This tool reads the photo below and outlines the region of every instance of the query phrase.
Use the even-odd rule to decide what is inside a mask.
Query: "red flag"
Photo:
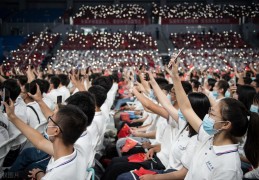
[[[121,120],[126,122],[131,123],[130,116],[130,114],[126,112],[121,112],[120,114],[120,118]]]
[[[145,159],[145,153],[138,153],[133,155],[132,155],[128,157],[128,162],[143,162]]]
[[[141,176],[147,174],[152,174],[150,175],[158,174],[156,172],[145,169],[142,167],[138,170],[134,170],[134,173],[140,177]]]
[[[130,135],[130,127],[126,124],[124,124],[124,125],[119,132],[117,136],[118,138],[122,138],[126,137]]]
[[[121,150],[121,152],[127,152],[131,149],[135,147],[138,143],[138,142],[130,138],[126,138],[128,139],[126,140],[124,145]]]

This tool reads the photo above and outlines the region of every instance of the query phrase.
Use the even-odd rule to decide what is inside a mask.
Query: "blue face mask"
[[[228,97],[226,98],[230,97],[230,92],[228,91],[225,92],[225,97]]]
[[[208,114],[206,114],[203,120],[202,125],[204,129],[209,135],[213,135],[219,132],[219,130],[215,129],[214,128],[215,120],[214,120],[211,118],[210,118]]]
[[[186,121],[186,120],[182,113],[180,109],[178,109],[178,117],[185,121]]]
[[[253,112],[258,113],[258,106],[256,106],[252,104],[250,108],[250,111]]]
[[[207,77],[208,79],[212,78],[212,75],[208,75]]]
[[[217,99],[218,95],[218,92],[216,91],[212,91],[212,94],[215,99]]]

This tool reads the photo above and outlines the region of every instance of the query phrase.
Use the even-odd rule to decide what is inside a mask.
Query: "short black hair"
[[[70,81],[67,75],[65,74],[58,74],[58,78],[60,79],[60,83],[64,86],[68,86],[68,85]]]
[[[28,81],[28,80],[27,76],[23,75],[20,75],[16,77],[16,78],[22,86],[26,84]]]
[[[33,96],[36,92],[37,90],[37,86],[36,85],[37,83],[40,89],[42,95],[44,87],[44,86],[42,81],[39,79],[35,79],[37,80],[34,80],[30,83],[25,84],[25,88],[26,92],[30,92]]]
[[[66,105],[61,105],[60,104],[59,109],[56,115],[57,119],[57,122],[56,122],[60,127],[62,130],[62,138],[63,142],[66,146],[73,145],[80,136],[85,130],[87,126],[88,122],[88,118],[84,112],[78,107],[74,105],[70,104]]]
[[[181,81],[182,85],[182,86],[184,90],[187,95],[192,92],[192,88],[191,84],[187,81]]]
[[[88,118],[88,122],[87,126],[89,126],[91,123],[94,117],[95,113],[95,101],[94,96],[90,93],[86,91],[81,91],[74,94],[68,98],[66,99],[66,103],[74,105],[78,107],[85,113]]]
[[[53,84],[54,85],[54,89],[57,89],[60,83],[60,79],[56,76],[52,76],[50,79],[50,84]]]
[[[89,92],[94,95],[96,104],[97,107],[101,107],[105,101],[107,97],[107,93],[105,89],[106,88],[101,87],[103,86],[97,85],[93,85],[95,86],[91,86],[88,90],[88,92]]]
[[[41,80],[43,85],[42,93],[45,92],[43,93],[47,93],[49,89],[50,85],[50,83],[46,80]]]
[[[112,85],[112,81],[110,77],[102,76],[98,78],[93,81],[92,80],[92,85],[99,85],[105,88],[107,92],[111,89]]]
[[[3,88],[6,88],[10,93],[10,97],[12,101],[15,101],[19,95],[21,91],[20,87],[17,82],[17,80],[13,79],[8,79],[4,81],[3,84]]]

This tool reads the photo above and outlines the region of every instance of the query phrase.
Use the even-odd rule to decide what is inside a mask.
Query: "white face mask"
[[[50,135],[47,133],[47,129],[50,128],[57,127],[59,126],[49,126],[47,125],[44,132],[44,136],[47,140],[51,141],[50,137],[56,136],[54,135]]]

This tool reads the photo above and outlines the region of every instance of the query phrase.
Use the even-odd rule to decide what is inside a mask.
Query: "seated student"
[[[21,91],[20,87],[17,82],[16,80],[12,79],[6,79],[3,84],[3,88],[6,88],[10,93],[10,99],[15,102],[15,114],[23,121],[27,124],[28,122],[26,113],[23,112],[26,112],[26,108],[27,108],[25,103],[21,97],[19,96]],[[14,137],[18,135],[20,131],[10,122],[9,126],[8,131],[10,138]]]
[[[225,95],[225,94],[229,87],[229,85],[227,81],[223,80],[218,80],[220,81],[216,82],[212,92],[210,95],[214,100],[218,101],[226,96]]]
[[[25,85],[26,86],[22,87],[21,96],[25,103],[26,103],[27,107],[27,108],[26,112],[28,121],[30,126],[34,128],[38,125],[43,123],[47,121],[47,120],[42,112],[38,103],[31,98],[28,94],[28,93],[35,94],[36,92],[36,80],[35,80],[30,83],[25,84]]]
[[[15,176],[22,177],[24,178],[24,176],[28,171],[33,169],[34,168],[39,168],[45,171],[47,165],[49,161],[50,157],[48,154],[35,148],[28,148],[24,150],[23,150],[16,160],[13,165],[10,169],[8,173],[9,177],[10,176],[14,174],[9,172],[15,172]],[[89,117],[88,120],[88,125],[91,123],[94,116],[95,106],[94,99],[90,93],[86,92],[78,92],[66,99],[66,103],[69,104],[74,105],[78,107]],[[45,107],[47,106],[42,105],[41,98],[38,98],[39,94],[38,95],[34,95],[34,98],[37,99],[37,102],[41,102],[41,107],[43,111],[46,116],[54,114]],[[86,132],[83,132],[79,139],[83,139],[79,141],[84,143],[83,144],[87,143],[87,145],[90,145],[90,139],[84,140],[89,136],[85,136]],[[84,148],[86,151],[90,148]],[[85,154],[89,154],[87,151]]]
[[[104,148],[103,143],[104,139],[104,135],[106,127],[106,122],[108,121],[104,115],[100,108],[105,101],[107,97],[106,89],[101,86],[97,85],[92,85],[88,90],[88,92],[94,95],[96,104],[95,109],[95,115],[91,125],[88,128],[88,132],[92,134],[92,138],[93,136],[95,138],[95,142],[94,140],[93,143],[96,147],[96,152],[100,152],[105,149]]]
[[[84,164],[84,159],[82,156],[80,146],[74,146],[75,141],[77,140],[86,128],[88,120],[87,116],[77,107],[73,105],[60,106],[53,115],[48,117],[48,124],[46,128],[46,135],[49,140],[45,139],[40,133],[29,126],[20,120],[14,113],[14,105],[12,100],[9,105],[5,102],[6,111],[9,119],[38,149],[44,151],[52,156],[45,173],[39,169],[35,169],[31,171],[31,175],[28,176],[35,179],[85,179],[86,175],[86,169],[83,169],[82,164]]]
[[[223,98],[215,104],[204,118],[203,121],[199,118],[193,110],[182,88],[178,74],[178,66],[175,62],[175,58],[172,58],[170,62],[172,65],[172,77],[174,84],[177,99],[182,101],[179,105],[184,116],[196,132],[198,132],[198,139],[199,143],[190,164],[183,170],[181,174],[172,173],[175,179],[213,179],[225,179],[236,180],[242,179],[242,173],[240,159],[238,151],[238,138],[242,137],[247,131],[247,139],[245,143],[244,149],[246,157],[250,161],[254,168],[258,167],[259,160],[258,147],[259,138],[258,128],[259,117],[258,114],[248,111],[242,103],[232,98]]]
[[[64,101],[70,96],[70,92],[68,88],[67,87],[69,83],[69,79],[67,75],[63,74],[58,74],[58,78],[60,79],[60,84],[58,90],[62,96],[62,102],[66,102]]]
[[[62,95],[58,90],[58,88],[60,84],[60,79],[56,76],[52,76],[49,81],[50,84],[49,91],[46,95],[45,97],[50,99],[51,100],[55,103],[57,104],[57,98],[58,96],[62,96]]]

